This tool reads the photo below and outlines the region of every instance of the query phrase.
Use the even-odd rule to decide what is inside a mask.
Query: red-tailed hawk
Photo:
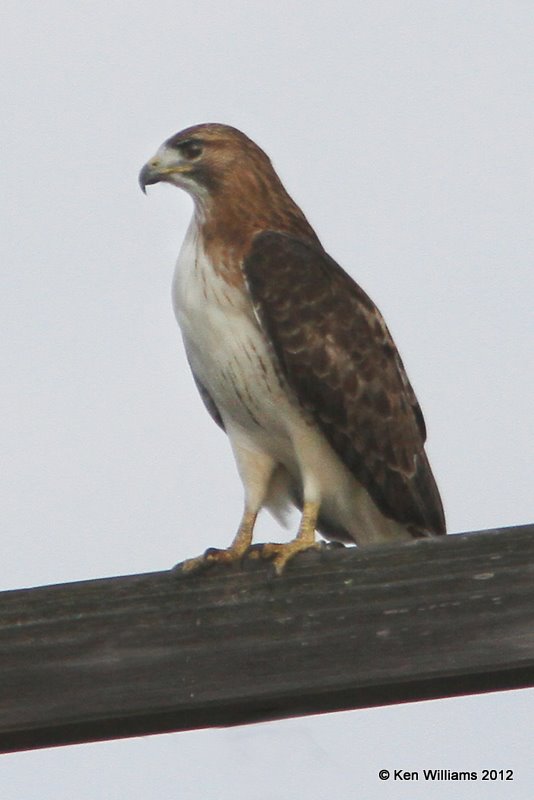
[[[173,286],[174,305],[194,379],[207,410],[229,438],[244,487],[244,513],[237,533],[228,550],[209,550],[205,555],[184,563],[187,571],[207,563],[240,559],[250,546],[257,513],[265,506],[276,514],[291,503],[303,511],[298,534],[290,543],[263,545],[263,555],[273,558],[278,573],[295,553],[314,546],[316,529],[327,538],[360,545],[446,533],[442,503],[424,449],[426,435],[423,416],[391,336],[378,309],[351,277],[327,254],[304,215],[285,190],[265,153],[240,130],[220,124],[203,124],[186,129],[167,140],[140,172],[140,187],[164,181],[187,191],[194,200],[194,214],[178,259]]]

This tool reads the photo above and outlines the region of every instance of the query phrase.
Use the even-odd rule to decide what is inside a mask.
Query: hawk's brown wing
[[[303,408],[311,414],[336,454],[366,488],[383,514],[409,527],[415,535],[427,532],[445,534],[445,522],[441,500],[424,449],[426,433],[422,414],[394,343],[379,311],[365,293],[340,266],[319,247],[283,233],[266,231],[256,236],[243,265],[247,283],[258,316],[285,380]]]

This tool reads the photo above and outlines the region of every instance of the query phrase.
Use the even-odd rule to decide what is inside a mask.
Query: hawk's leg
[[[298,533],[295,539],[287,543],[271,543],[265,544],[262,548],[262,556],[266,558],[272,558],[275,568],[275,570],[278,575],[282,574],[286,564],[294,555],[305,550],[319,546],[315,541],[315,531],[319,509],[319,503],[309,501],[304,503],[302,515]]]
[[[229,563],[240,560],[251,545],[254,527],[258,512],[254,512],[245,510],[238,531],[231,544],[228,548],[222,549],[210,548],[205,553],[200,556],[184,561],[181,566],[183,572],[188,573],[196,571],[216,563]]]
[[[190,573],[217,563],[231,563],[239,560],[244,556],[251,544],[255,522],[260,509],[264,502],[275,466],[273,459],[268,455],[249,448],[232,440],[231,435],[230,438],[240,475],[243,482],[245,493],[245,510],[236,535],[230,546],[225,549],[210,548],[202,556],[184,561],[182,565],[182,572]]]

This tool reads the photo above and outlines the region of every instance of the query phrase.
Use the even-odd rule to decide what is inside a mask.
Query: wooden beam
[[[329,547],[297,557],[278,578],[268,563],[249,558],[236,567],[217,567],[201,575],[183,577],[178,570],[7,592],[0,595],[0,752],[153,733],[250,722],[299,715],[534,685],[534,525],[516,527],[366,549]]]

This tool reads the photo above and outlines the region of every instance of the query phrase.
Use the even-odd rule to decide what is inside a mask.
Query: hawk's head
[[[212,123],[190,127],[166,140],[140,172],[139,181],[143,192],[147,185],[163,182],[172,184],[188,192],[194,199],[198,217],[207,238],[220,243],[225,240],[234,253],[245,247],[256,232],[265,229],[277,230],[300,235],[319,244],[317,237],[299,208],[288,195],[265,152],[242,132],[230,126]]]
[[[244,134],[233,127],[214,123],[207,123],[188,128],[174,135],[164,142],[155,155],[141,170],[139,180],[142,190],[148,185],[163,181],[176,185],[191,194],[195,199],[202,199],[224,189],[248,172],[274,173],[269,158],[257,145]]]

